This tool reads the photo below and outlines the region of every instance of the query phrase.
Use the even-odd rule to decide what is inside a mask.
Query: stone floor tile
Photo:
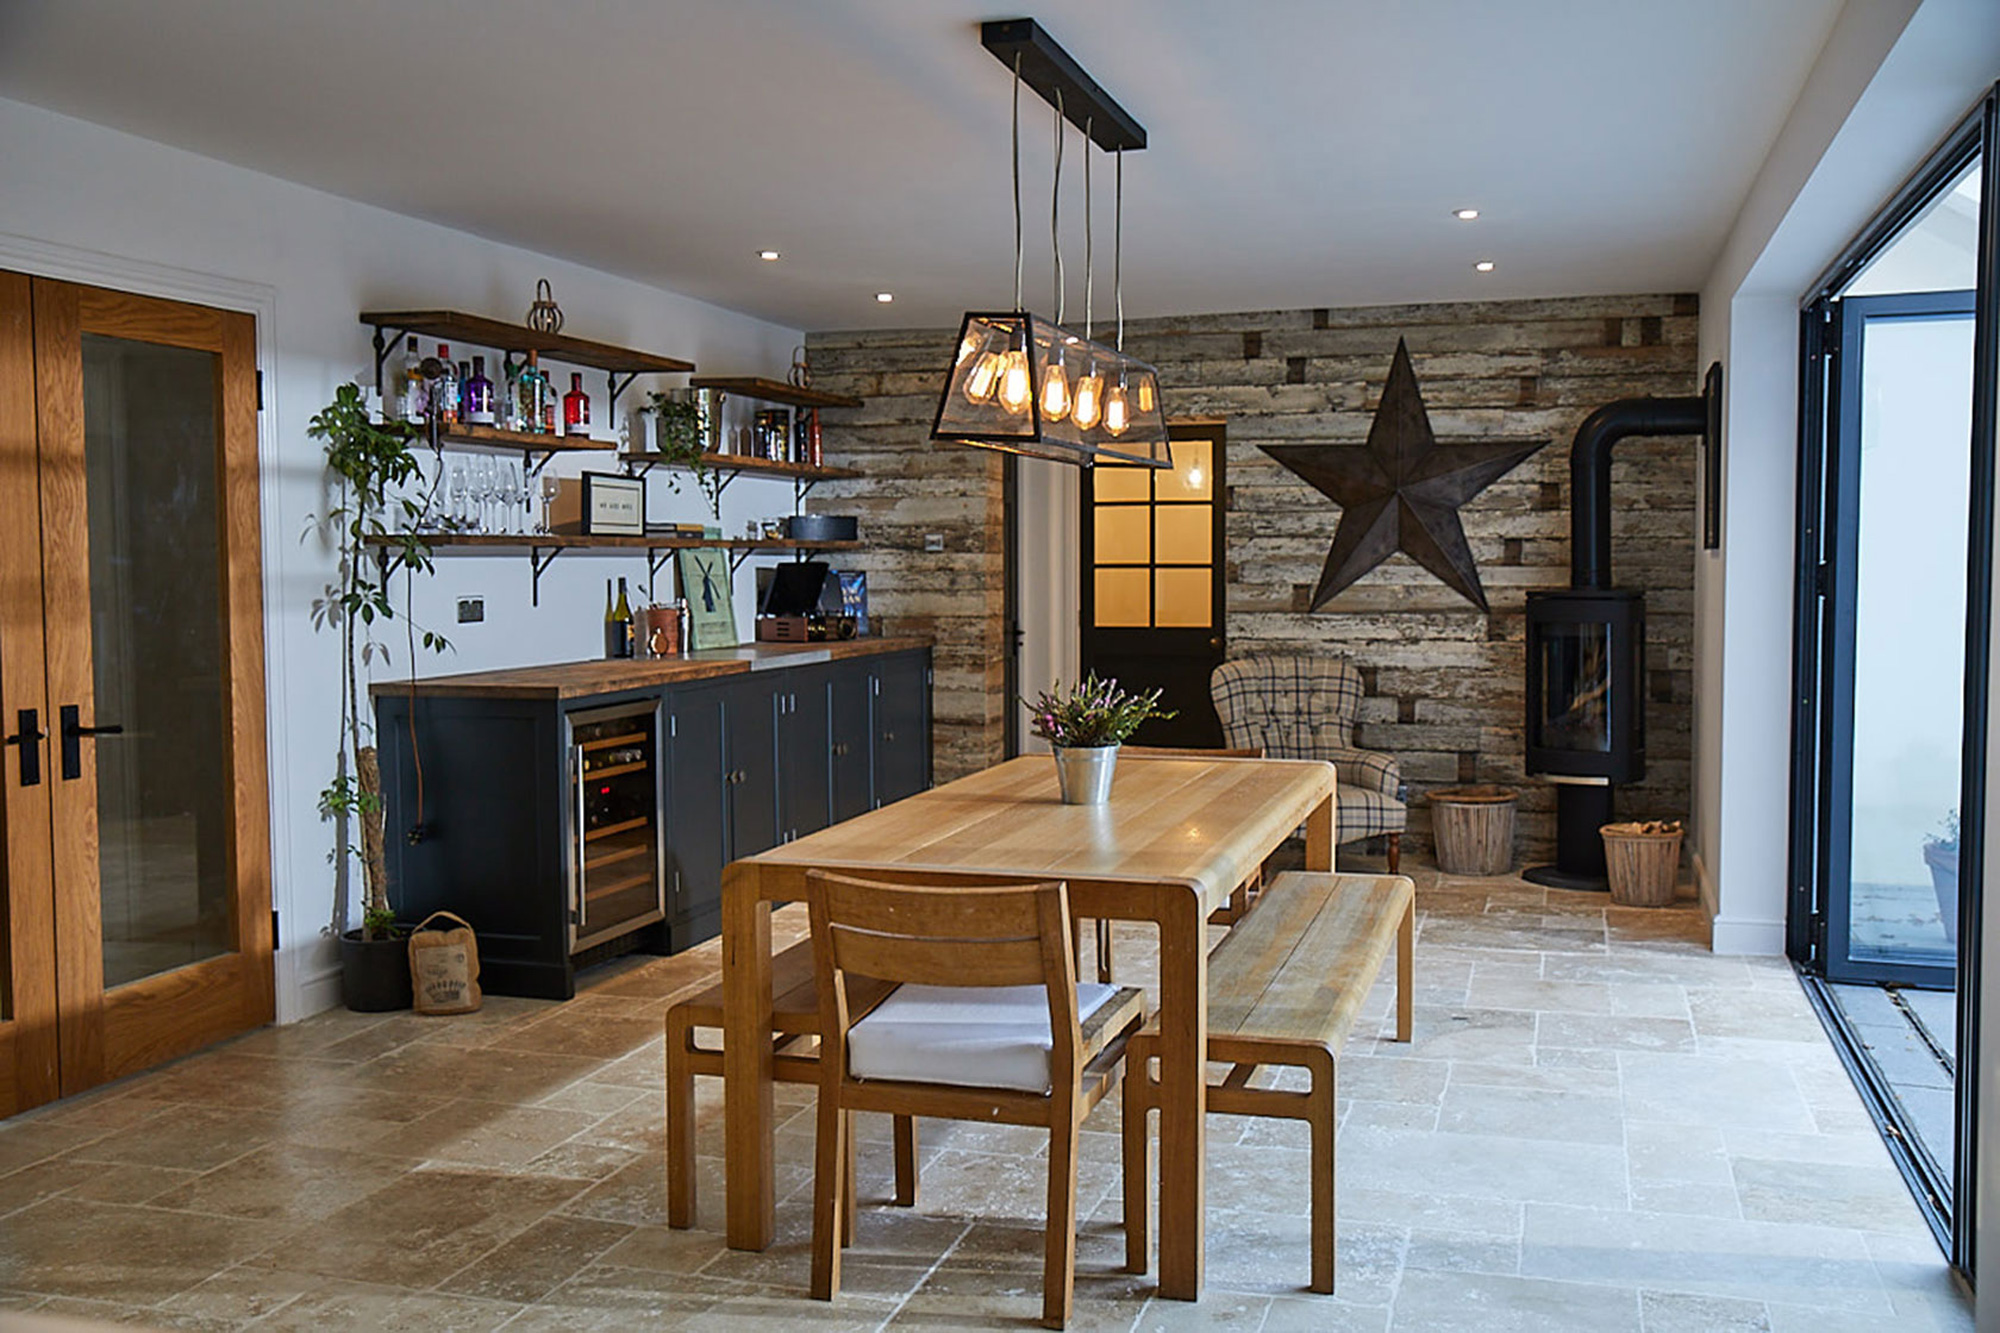
[[[1650,1291],[1641,1291],[1641,1318],[1644,1333],[1770,1333],[1771,1325],[1768,1311],[1762,1301]]]
[[[89,1203],[57,1197],[11,1215],[0,1229],[0,1288],[141,1305],[157,1304],[192,1287],[270,1244],[270,1228],[247,1220],[195,1214],[169,1214],[142,1208]]]
[[[1521,1241],[1516,1237],[1501,1238],[1454,1231],[1411,1229],[1405,1261],[1405,1268],[1464,1273],[1519,1274]]]
[[[1477,1330],[1481,1333],[1637,1333],[1641,1326],[1638,1293],[1635,1288],[1502,1275],[1412,1270],[1405,1273],[1389,1326],[1397,1333],[1451,1329]]]
[[[1815,1125],[1800,1090],[1787,1069],[1757,1062],[1692,1055],[1635,1051],[1620,1055],[1626,1112],[1631,1118],[1722,1126],[1739,1125],[1778,1129],[1793,1132],[1814,1132]]]
[[[1623,1150],[1617,1147],[1486,1136],[1417,1133],[1366,1128],[1342,1132],[1336,1153],[1342,1188],[1405,1189],[1421,1193],[1466,1195],[1512,1203],[1535,1202],[1568,1203],[1605,1208],[1623,1208],[1627,1201],[1627,1180]]]
[[[1390,1316],[1390,1307],[1352,1304],[1336,1296],[1273,1297],[1259,1333],[1385,1333]]]
[[[409,1173],[410,1163],[357,1151],[342,1152],[284,1144],[268,1144],[150,1199],[153,1207],[179,1211],[221,1214],[285,1226],[308,1223],[323,1219]]]
[[[1536,1044],[1560,1048],[1672,1052],[1692,1050],[1694,1034],[1687,1020],[1675,1018],[1655,1018],[1573,1013],[1542,1013],[1537,1016]]]
[[[549,1215],[436,1285],[439,1291],[525,1305],[544,1298],[563,1283],[632,1235],[634,1228],[625,1225],[562,1215]]]
[[[1624,1145],[1624,1128],[1620,1100],[1616,1095],[1598,1096],[1567,1092],[1554,1096],[1543,1090],[1486,1086],[1455,1081],[1444,1095],[1436,1126],[1440,1133],[1501,1136],[1517,1139],[1545,1139],[1574,1143]]]
[[[1802,1170],[1796,1162],[1737,1157],[1732,1162],[1739,1197],[1745,1218],[1760,1221],[1822,1224],[1830,1215],[1879,1219],[1874,1225],[1885,1230],[1899,1219],[1914,1234],[1929,1235],[1926,1227],[1908,1206],[1909,1194],[1901,1176],[1886,1160],[1860,1166],[1819,1163]]]

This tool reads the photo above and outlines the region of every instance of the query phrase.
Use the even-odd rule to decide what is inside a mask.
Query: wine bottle
[[[470,376],[467,381],[466,400],[466,420],[472,424],[491,426],[496,424],[493,382],[485,376],[484,356],[475,355],[472,359]]]
[[[623,630],[616,617],[616,609],[613,597],[612,581],[607,578],[604,624],[604,655],[607,660],[622,657],[620,638]]]
[[[588,437],[590,433],[590,398],[583,388],[581,373],[572,372],[572,388],[563,398],[564,435]]]
[[[546,429],[543,408],[544,388],[546,381],[539,369],[537,352],[531,349],[527,354],[527,361],[517,377],[518,408],[520,420],[519,430],[528,433],[544,433]]]
[[[442,367],[440,376],[431,387],[434,410],[442,427],[449,427],[457,425],[459,412],[459,378],[447,344],[439,343],[437,358]]]
[[[618,581],[617,601],[613,614],[613,623],[615,627],[618,646],[616,656],[628,658],[633,656],[633,618],[628,599],[626,579],[621,577]]]
[[[404,362],[400,378],[401,402],[401,414],[404,421],[417,424],[424,423],[428,409],[428,396],[417,339],[413,334],[407,339]]]

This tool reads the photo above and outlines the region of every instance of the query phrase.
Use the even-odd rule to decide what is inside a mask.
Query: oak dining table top
[[[1335,770],[1324,761],[1120,756],[1109,803],[1097,806],[1062,805],[1054,765],[1047,755],[1025,755],[870,812],[746,859],[779,892],[792,879],[782,870],[846,867],[973,876],[998,875],[1102,884],[1179,882],[1198,890],[1211,911],[1335,790]]]
[[[1204,1279],[1207,985],[1207,920],[1295,829],[1305,826],[1307,870],[1331,870],[1335,835],[1335,769],[1323,761],[1121,755],[1108,803],[1100,806],[1062,805],[1053,761],[1048,755],[1025,755],[728,865],[722,890],[725,1136],[728,1243],[738,1249],[764,1250],[775,1238],[771,905],[805,898],[809,870],[834,870],[898,882],[940,885],[1061,879],[1075,916],[1143,923],[1158,930],[1160,1294],[1173,1299],[1198,1299]]]

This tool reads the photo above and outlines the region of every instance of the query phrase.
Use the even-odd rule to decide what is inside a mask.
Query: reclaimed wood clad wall
[[[1238,313],[1128,322],[1127,349],[1159,366],[1169,416],[1226,419],[1229,444],[1228,634],[1232,656],[1272,650],[1344,654],[1361,668],[1366,688],[1359,743],[1396,754],[1412,790],[1477,781],[1522,786],[1516,837],[1524,858],[1553,850],[1553,791],[1522,776],[1524,594],[1568,583],[1569,441],[1591,410],[1618,397],[1696,393],[1696,300],[1686,294]],[[866,408],[824,414],[827,461],[866,469],[867,480],[817,488],[811,508],[859,513],[869,550],[852,565],[869,570],[871,599],[893,632],[929,632],[937,638],[937,771],[941,780],[998,761],[1009,704],[1001,696],[1001,491],[997,458],[978,451],[930,447],[927,437],[953,330],[821,334],[809,339],[816,386],[867,397]],[[1398,335],[1407,338],[1422,392],[1439,438],[1548,438],[1549,445],[1462,509],[1463,520],[1493,611],[1484,615],[1400,554],[1313,615],[1306,611],[1339,511],[1259,449],[1263,443],[1364,441]],[[1685,438],[1624,441],[1613,465],[1613,580],[1648,593],[1648,779],[1620,793],[1620,816],[1682,818],[1689,812],[1696,442]],[[1428,844],[1428,807],[1418,800],[1411,810],[1416,841]],[[945,535],[944,555],[923,552],[924,533]]]

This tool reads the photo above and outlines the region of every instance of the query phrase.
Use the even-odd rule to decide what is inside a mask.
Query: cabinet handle
[[[38,709],[19,709],[17,713],[17,733],[0,740],[0,745],[19,745],[19,782],[22,787],[39,785],[41,778],[41,759],[40,742],[46,737],[39,727]]]
[[[895,739],[895,733],[892,731],[884,731],[883,736],[884,742],[893,742]]]

